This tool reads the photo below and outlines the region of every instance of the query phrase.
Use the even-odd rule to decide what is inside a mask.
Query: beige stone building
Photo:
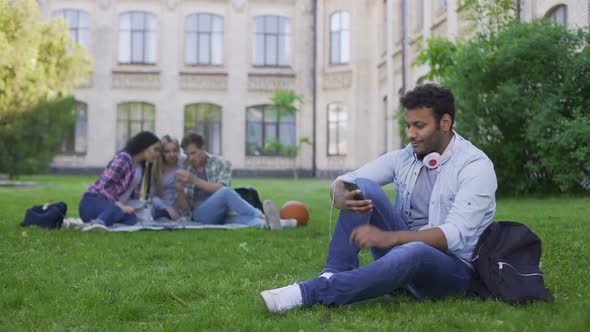
[[[74,38],[87,47],[95,62],[93,74],[88,83],[75,92],[79,113],[76,129],[52,164],[55,171],[81,172],[102,169],[129,137],[141,130],[151,130],[159,135],[170,134],[180,139],[187,131],[196,131],[204,135],[210,151],[231,160],[238,175],[288,175],[294,167],[305,175],[328,176],[357,167],[387,151],[401,146],[396,117],[400,93],[422,82],[429,68],[412,66],[420,45],[431,36],[438,35],[454,38],[468,34],[472,30],[456,0],[120,0],[39,0],[41,10],[47,18],[65,17]],[[589,24],[590,0],[522,0],[514,5],[523,20],[546,17],[570,26],[585,26]],[[304,97],[296,115],[279,117],[268,107],[273,91],[292,90]],[[276,142],[286,145],[297,144],[301,138],[309,138],[314,145],[302,144],[296,157],[281,155],[272,149]]]

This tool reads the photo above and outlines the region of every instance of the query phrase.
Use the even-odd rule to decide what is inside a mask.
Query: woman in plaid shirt
[[[135,224],[137,220],[134,208],[127,203],[131,200],[139,198],[142,180],[146,161],[150,162],[159,156],[160,142],[157,136],[150,132],[144,131],[131,138],[123,150],[111,160],[102,174],[86,191],[83,195],[79,205],[79,215],[85,223],[91,224],[83,230],[90,231],[107,231],[107,227],[114,223]]]

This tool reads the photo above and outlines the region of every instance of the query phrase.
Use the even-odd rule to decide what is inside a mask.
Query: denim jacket
[[[481,234],[492,221],[495,211],[495,192],[497,188],[497,181],[492,161],[480,150],[455,132],[455,142],[452,148],[452,156],[441,163],[437,170],[437,177],[430,197],[429,216],[428,225],[423,226],[421,230],[435,227],[439,227],[445,235],[448,245],[448,252],[455,255],[465,261],[470,262],[474,248]],[[409,214],[411,194],[421,167],[423,163],[415,157],[412,146],[408,145],[405,149],[390,152],[370,162],[358,169],[340,176],[336,180],[353,181],[357,178],[367,178],[374,181],[382,186],[390,183],[394,183],[396,190],[394,209],[394,217],[401,218],[402,213]]]

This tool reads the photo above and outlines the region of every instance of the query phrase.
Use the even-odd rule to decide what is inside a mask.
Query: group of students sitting
[[[202,224],[226,225],[239,224],[257,228],[269,228],[275,230],[297,225],[295,220],[281,220],[276,205],[270,200],[264,201],[263,212],[255,208],[230,187],[232,176],[231,162],[206,151],[203,137],[195,133],[186,134],[181,143],[167,134],[160,139],[153,133],[144,131],[131,138],[123,149],[109,163],[99,178],[84,192],[79,205],[79,216],[86,224],[85,231],[103,232],[116,223],[131,225],[138,223],[137,211],[151,206],[151,217],[155,220],[161,219],[193,221]],[[140,200],[142,184],[144,185],[146,200]],[[184,152],[182,158],[180,151],[181,146]]]
[[[480,255],[475,249],[480,237],[492,222],[496,208],[495,196],[497,181],[492,161],[480,150],[453,130],[455,115],[454,95],[446,88],[429,83],[421,85],[406,93],[401,99],[409,144],[405,148],[389,152],[353,171],[337,177],[330,187],[332,206],[341,210],[331,238],[325,266],[318,277],[283,287],[262,291],[261,296],[269,312],[278,313],[316,304],[343,305],[401,291],[420,299],[466,294],[476,274],[473,263]],[[154,216],[175,219],[184,217],[195,222],[211,224],[242,224],[254,227],[282,228],[276,206],[270,201],[264,201],[263,212],[250,205],[229,187],[231,180],[231,164],[222,158],[206,153],[202,136],[190,133],[180,143],[169,137],[160,140],[151,132],[142,132],[131,139],[123,151],[115,156],[101,176],[84,194],[80,203],[80,217],[89,224],[88,230],[104,231],[113,223],[137,223],[133,201],[138,198],[147,163],[146,188],[154,207]],[[370,249],[375,261],[360,267],[359,251],[366,248]],[[386,184],[394,184],[396,195],[393,205],[382,188]],[[187,160],[179,164],[180,146],[184,151]],[[534,278],[542,278],[542,274],[534,273]]]

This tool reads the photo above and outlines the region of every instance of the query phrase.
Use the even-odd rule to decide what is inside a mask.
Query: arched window
[[[87,149],[87,129],[88,125],[87,104],[83,102],[77,101],[76,102],[73,110],[76,114],[76,122],[73,127],[68,130],[66,138],[62,145],[61,152],[68,154],[81,154],[86,153]]]
[[[567,6],[565,5],[558,5],[554,7],[544,16],[547,18],[565,26],[567,25]]]
[[[118,105],[117,112],[117,150],[123,149],[130,138],[142,131],[154,131],[155,127],[155,105],[143,102],[126,102]]]
[[[201,135],[205,142],[206,150],[211,153],[220,155],[222,152],[222,136],[221,132],[222,118],[221,106],[207,103],[199,103],[195,104],[187,105],[184,112],[184,133],[195,132]]]
[[[293,155],[295,151],[293,150],[296,146],[296,124],[294,115],[283,112],[279,112],[270,105],[260,105],[247,108],[246,141],[246,155]]]
[[[67,22],[70,35],[76,42],[84,46],[88,51],[90,46],[90,27],[89,16],[87,12],[81,10],[75,9],[63,9],[54,12],[52,16],[55,18],[63,18]]]
[[[347,140],[348,118],[348,113],[343,103],[330,103],[327,107],[328,141],[327,139],[328,145],[327,150],[328,156],[346,155],[348,150]]]
[[[186,17],[185,26],[185,63],[189,65],[221,65],[223,62],[223,17],[211,14],[193,14]]]
[[[347,64],[350,60],[350,13],[346,11],[337,11],[330,16],[330,64]]]
[[[254,55],[254,64],[258,66],[289,66],[289,22],[288,18],[279,16],[255,16],[254,47],[253,46]]]
[[[118,61],[122,64],[155,64],[157,60],[157,24],[155,15],[147,12],[137,11],[127,12],[120,15],[119,26],[119,54]]]

